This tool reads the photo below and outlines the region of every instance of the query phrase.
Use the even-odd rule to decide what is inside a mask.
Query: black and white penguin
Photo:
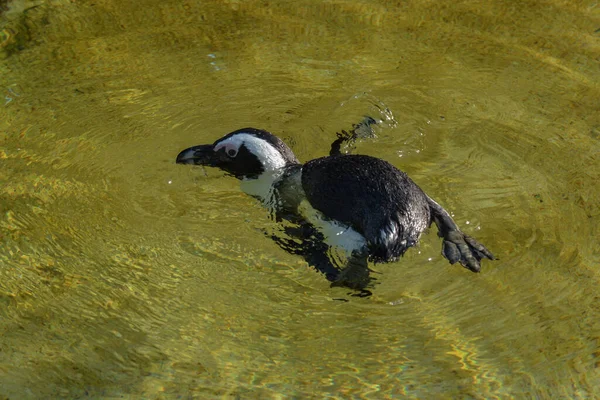
[[[266,131],[253,128],[238,129],[210,144],[191,147],[180,152],[175,161],[180,164],[192,164],[216,167],[240,179],[245,192],[259,199],[274,212],[277,218],[294,222],[299,228],[293,231],[304,240],[305,247],[289,247],[290,241],[273,237],[281,246],[294,253],[304,256],[307,261],[323,272],[334,284],[362,290],[370,283],[368,261],[391,262],[402,256],[408,248],[416,245],[422,232],[434,222],[438,228],[438,235],[443,239],[442,254],[452,264],[458,262],[473,272],[479,272],[481,258],[495,259],[492,253],[476,240],[462,232],[446,210],[422,191],[406,174],[384,160],[365,155],[341,154],[340,143],[356,140],[356,131],[367,128],[374,120],[368,119],[348,133],[343,132],[331,146],[330,155],[301,164],[292,151],[282,140]],[[341,249],[346,256],[342,266],[326,254],[333,249]]]

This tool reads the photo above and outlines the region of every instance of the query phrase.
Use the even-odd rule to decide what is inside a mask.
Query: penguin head
[[[212,144],[194,146],[180,152],[175,163],[184,164],[192,164],[216,167],[240,179],[251,179],[256,178],[264,172],[277,170],[287,166],[299,163],[292,151],[283,141],[266,131],[253,128],[244,128],[228,134]]]

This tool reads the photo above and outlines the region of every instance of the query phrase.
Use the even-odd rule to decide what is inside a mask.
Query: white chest
[[[241,181],[241,189],[247,194],[259,198],[265,205],[272,204],[271,201],[274,194],[274,182],[281,177],[282,173],[281,171],[270,171],[262,174],[257,179],[247,179]]]
[[[319,211],[313,208],[307,200],[303,200],[300,204],[299,211],[302,216],[322,233],[325,239],[325,243],[335,249],[341,250],[345,252],[347,257],[351,255],[353,251],[362,250],[366,247],[367,243],[365,237],[350,227],[338,222],[329,220]]]
[[[349,257],[353,251],[365,249],[367,243],[364,237],[349,226],[333,221],[329,220],[319,211],[313,208],[307,200],[301,186],[301,172],[299,172],[285,179],[289,179],[286,186],[286,191],[293,191],[293,193],[286,193],[285,196],[293,196],[297,198],[297,211],[304,219],[310,223],[322,233],[325,239],[325,243],[334,249],[343,251]],[[244,192],[255,197],[259,198],[265,207],[270,209],[279,205],[281,199],[277,199],[274,190],[274,183],[283,175],[282,171],[271,171],[263,174],[256,179],[242,181],[241,187]]]

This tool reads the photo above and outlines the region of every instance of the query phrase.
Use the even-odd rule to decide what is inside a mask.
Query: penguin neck
[[[247,194],[259,199],[265,205],[273,205],[275,200],[274,198],[276,189],[279,185],[281,181],[287,180],[291,176],[300,171],[300,164],[290,164],[280,168],[265,171],[255,178],[243,178],[241,181],[241,189]]]

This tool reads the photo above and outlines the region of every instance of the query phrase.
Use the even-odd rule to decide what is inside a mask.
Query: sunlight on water
[[[130,397],[135,398],[592,398],[600,396],[600,257],[599,232],[600,130],[599,13],[596,2],[391,2],[374,0],[337,2],[177,1],[100,1],[90,2],[13,0],[0,4],[0,398]],[[352,151],[380,157],[398,166],[450,212],[465,232],[479,239],[500,258],[475,275],[444,260],[434,228],[400,262],[372,265],[377,280],[370,298],[351,297],[348,289],[332,288],[324,277],[267,238],[276,225],[258,202],[241,192],[239,182],[215,170],[175,165],[175,157],[184,147],[211,142],[233,130],[249,126],[266,129],[282,137],[302,161],[326,155],[337,131],[350,128],[367,114],[381,120],[374,137],[360,140]]]

